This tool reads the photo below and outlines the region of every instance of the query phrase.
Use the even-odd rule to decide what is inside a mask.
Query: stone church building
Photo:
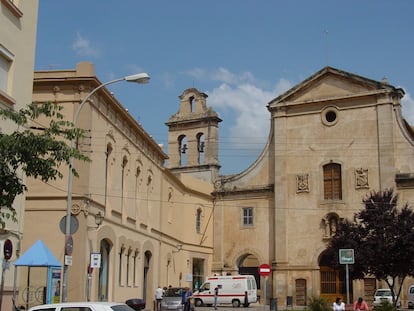
[[[376,81],[330,67],[326,67],[267,104],[271,122],[267,144],[258,159],[246,170],[236,175],[216,177],[216,163],[215,158],[217,135],[217,125],[220,120],[214,114],[201,120],[197,115],[197,105],[203,108],[206,95],[194,89],[184,91],[179,113],[174,115],[174,119],[182,119],[179,130],[169,122],[170,131],[169,152],[171,169],[194,174],[194,164],[198,158],[197,147],[200,143],[196,134],[200,126],[208,130],[203,145],[207,153],[214,183],[214,247],[211,272],[219,274],[250,273],[258,277],[258,266],[263,263],[271,264],[272,270],[268,292],[282,305],[305,306],[310,297],[319,295],[333,302],[338,295],[346,300],[345,274],[343,270],[335,270],[329,267],[325,252],[330,236],[335,233],[337,223],[340,219],[349,218],[362,207],[362,198],[371,192],[393,187],[400,195],[401,202],[413,203],[414,143],[413,130],[401,116],[401,98],[405,95],[403,90],[390,85],[385,81]],[[351,303],[354,297],[363,296],[370,302],[375,288],[385,284],[378,284],[373,277],[351,283]],[[180,137],[191,137],[188,146],[189,165],[177,166],[179,154],[183,148]],[[195,111],[190,113],[191,102],[195,103]],[[200,163],[200,174],[206,168]],[[401,299],[406,299],[404,290]]]
[[[312,296],[321,296],[331,300],[338,296],[344,297],[344,271],[331,268],[327,263],[325,250],[339,220],[352,217],[362,206],[362,198],[371,192],[393,187],[399,194],[402,202],[414,203],[414,132],[401,115],[401,99],[405,92],[383,81],[376,81],[330,67],[325,67],[298,85],[267,103],[271,125],[267,143],[257,160],[244,171],[234,175],[221,175],[218,154],[220,117],[208,104],[208,95],[194,88],[184,90],[179,97],[178,110],[166,122],[168,129],[168,149],[166,153],[125,110],[105,87],[93,97],[83,113],[78,125],[92,133],[77,145],[90,155],[92,163],[75,163],[80,175],[74,182],[74,205],[71,213],[79,220],[79,229],[74,235],[73,267],[69,270],[68,300],[123,300],[138,296],[147,298],[147,308],[152,308],[151,302],[156,286],[172,284],[197,288],[208,275],[248,273],[256,276],[262,295],[265,282],[258,274],[258,266],[264,263],[272,265],[272,273],[266,282],[268,297],[277,298],[279,306],[304,307]],[[66,211],[66,178],[48,186],[32,180],[26,200],[24,251],[38,239],[43,239],[60,261],[64,260],[64,237],[57,225]],[[35,72],[33,100],[38,101],[50,100],[63,105],[69,121],[83,96],[102,83],[96,78],[92,63],[80,63],[75,70]],[[351,284],[352,297],[363,296],[369,301],[375,288],[383,285],[369,277]],[[90,253],[102,254],[102,266],[89,274]],[[105,215],[101,224],[95,225],[96,215]]]

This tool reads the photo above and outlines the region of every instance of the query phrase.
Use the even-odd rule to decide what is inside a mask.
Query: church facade
[[[390,85],[385,81],[376,81],[327,66],[285,93],[274,99],[267,105],[271,118],[271,128],[266,146],[254,164],[239,174],[227,176],[221,175],[214,180],[214,248],[211,273],[223,274],[254,273],[263,289],[264,284],[258,275],[258,266],[264,263],[271,264],[272,274],[268,282],[268,293],[282,305],[305,306],[311,296],[321,296],[333,302],[337,296],[346,299],[344,270],[335,270],[329,266],[325,251],[330,238],[335,232],[338,221],[345,218],[351,218],[362,206],[362,199],[371,192],[393,188],[399,193],[401,202],[414,203],[412,187],[414,146],[413,131],[401,115],[401,100],[405,91]],[[350,299],[363,295],[370,302],[375,288],[385,285],[368,276],[364,280],[352,282]],[[168,151],[174,153],[178,148]],[[405,299],[404,290],[401,299]]]

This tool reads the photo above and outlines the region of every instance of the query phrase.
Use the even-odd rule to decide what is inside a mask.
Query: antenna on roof
[[[326,29],[324,30],[325,42],[325,62],[326,64],[324,65],[328,66],[329,62],[328,44],[328,30]]]

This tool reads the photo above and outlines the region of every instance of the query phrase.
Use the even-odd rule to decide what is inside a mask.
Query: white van
[[[251,303],[257,302],[257,286],[255,278],[253,275],[232,275],[228,276],[214,276],[208,277],[198,290],[193,293],[194,302],[196,306],[211,305],[214,303],[214,290],[217,286],[219,289],[217,304],[232,304],[233,307],[239,307],[242,303],[246,308]]]
[[[410,285],[408,291],[407,299],[408,301],[408,307],[409,309],[413,309],[414,307],[414,285]]]

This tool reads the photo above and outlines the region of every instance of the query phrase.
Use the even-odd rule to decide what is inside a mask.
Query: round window
[[[338,113],[337,109],[333,107],[328,107],[330,108],[325,109],[322,114],[322,121],[325,125],[330,126],[335,125],[338,120]]]
[[[325,116],[327,122],[334,122],[336,119],[336,112],[334,111],[328,111]]]

